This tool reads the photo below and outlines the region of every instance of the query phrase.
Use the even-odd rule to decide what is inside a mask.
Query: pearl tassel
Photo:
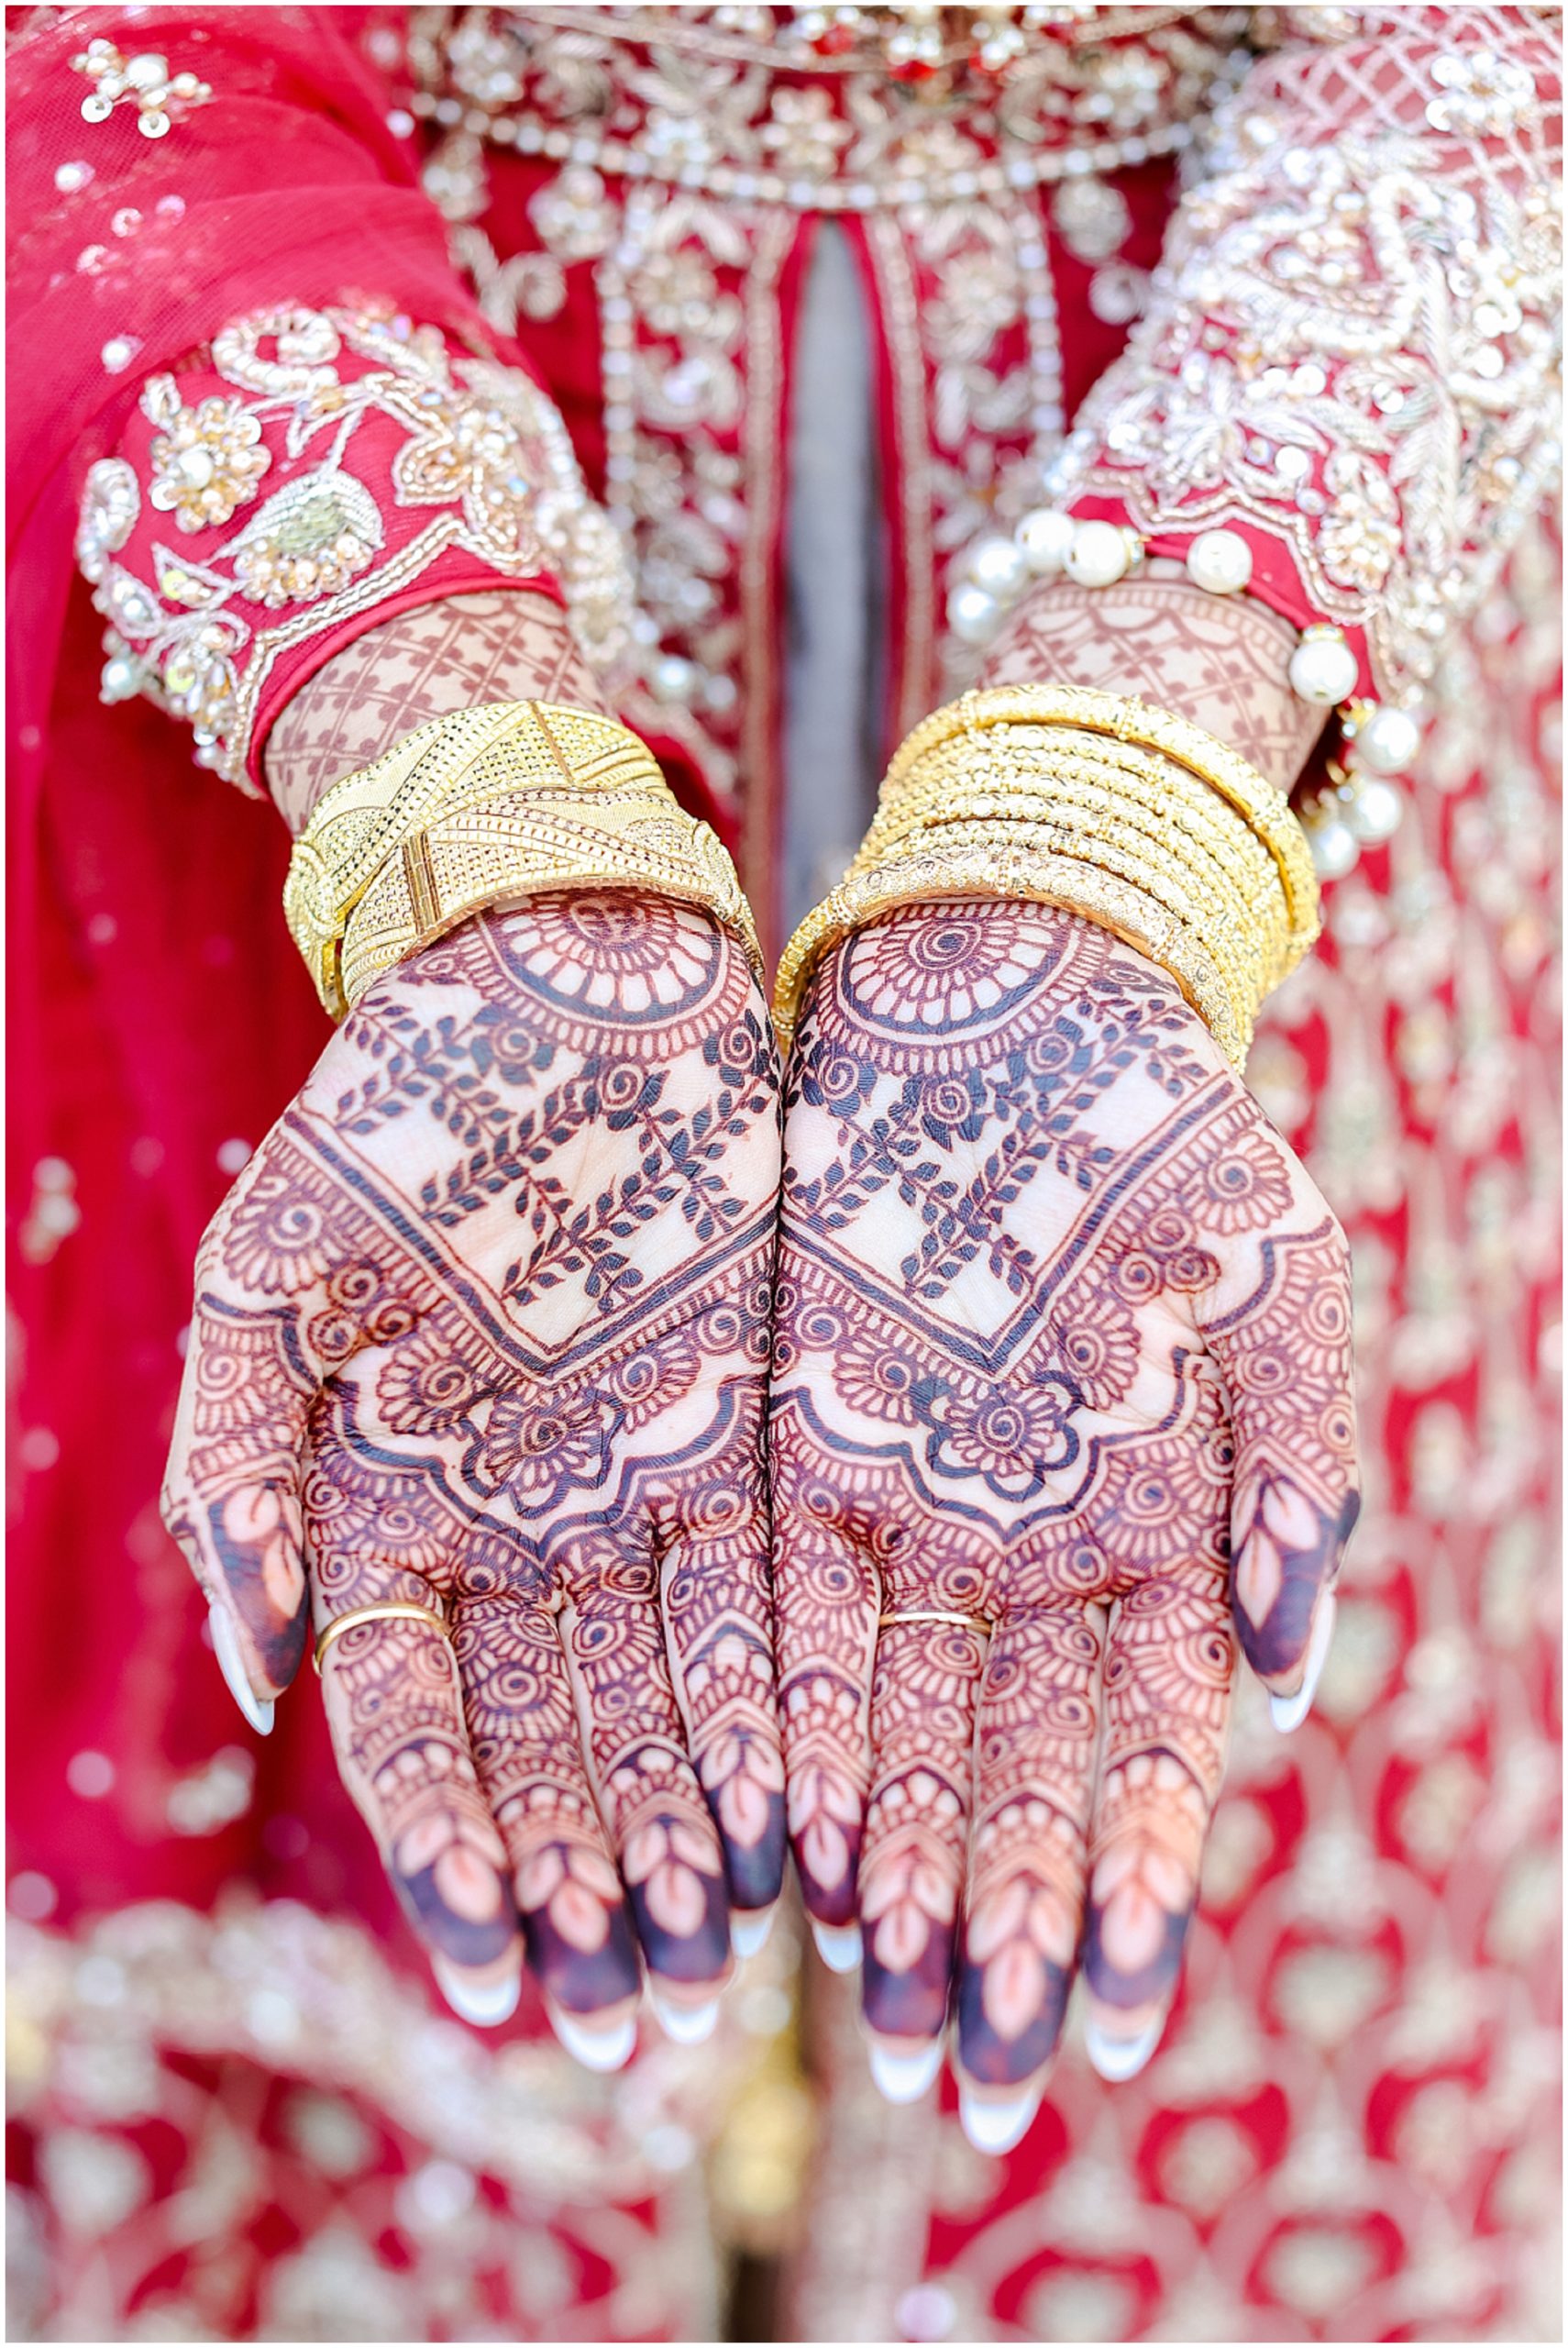
[[[1384,845],[1399,827],[1407,799],[1390,777],[1408,767],[1419,748],[1420,730],[1413,714],[1400,707],[1353,702],[1343,714],[1345,759],[1329,763],[1330,785],[1301,808],[1300,814],[1320,880],[1339,879],[1356,866],[1363,847]]]
[[[1357,662],[1340,627],[1319,622],[1306,627],[1289,664],[1288,678],[1296,695],[1311,704],[1330,707],[1346,699],[1354,690],[1358,672]]]
[[[1362,849],[1390,838],[1402,817],[1405,797],[1391,779],[1407,772],[1419,748],[1419,725],[1407,709],[1353,699],[1359,665],[1341,626],[1319,621],[1304,627],[1287,670],[1292,691],[1310,705],[1325,709],[1343,704],[1344,763],[1330,765],[1331,784],[1300,808],[1300,816],[1320,880],[1341,879],[1356,866]],[[1063,577],[1094,589],[1112,585],[1136,570],[1144,559],[1144,542],[1131,526],[1042,507],[1022,515],[1010,537],[994,532],[977,539],[960,563],[946,604],[950,629],[964,644],[981,648],[991,642],[1022,593],[1040,581]],[[1218,526],[1198,532],[1187,548],[1184,567],[1193,585],[1222,598],[1243,593],[1253,576],[1253,551],[1241,532]]]

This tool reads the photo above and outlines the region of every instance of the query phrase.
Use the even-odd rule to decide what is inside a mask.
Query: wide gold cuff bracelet
[[[320,800],[293,852],[284,894],[285,914],[326,1008],[341,1019],[379,975],[477,911],[509,906],[538,893],[569,888],[631,887],[701,906],[738,937],[760,979],[763,965],[753,920],[728,853],[710,827],[680,809],[646,746],[616,721],[569,705],[526,702],[484,705],[432,721],[408,735],[381,759],[336,783]]]
[[[1261,1002],[1312,946],[1320,929],[1317,883],[1306,838],[1284,797],[1236,753],[1188,721],[1135,700],[1070,686],[1005,687],[966,694],[917,726],[897,752],[881,788],[876,817],[843,882],[806,918],[787,947],[776,979],[775,1018],[781,1044],[789,1044],[810,973],[823,951],[877,915],[908,903],[965,896],[1035,901],[1079,914],[1113,932],[1169,971],[1235,1066],[1242,1065]]]

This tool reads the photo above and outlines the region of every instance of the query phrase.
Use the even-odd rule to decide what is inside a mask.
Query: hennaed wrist
[[[1114,932],[1172,974],[1234,1065],[1243,1062],[1259,1005],[1311,947],[1320,928],[1318,888],[1305,836],[1283,797],[1240,756],[1190,721],[1130,698],[1071,685],[1003,686],[964,695],[918,725],[897,752],[882,784],[876,817],[843,882],[808,916],[786,948],[776,980],[775,1024],[787,1046],[810,972],[823,951],[866,922],[905,903],[966,896],[1029,899],[1080,914]]]
[[[566,888],[633,887],[702,906],[739,939],[759,978],[763,966],[752,916],[728,853],[710,827],[681,810],[647,747],[617,721],[570,705],[527,701],[483,705],[432,720],[324,793],[293,848],[284,895],[285,915],[326,1007],[341,1019],[379,975],[476,912]]]

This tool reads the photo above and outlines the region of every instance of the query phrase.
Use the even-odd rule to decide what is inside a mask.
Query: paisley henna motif
[[[1355,1510],[1347,1253],[1331,1213],[1164,974],[1079,919],[1024,905],[910,906],[851,938],[819,971],[790,1069],[773,1406],[774,1534],[790,1829],[812,1917],[864,1931],[866,2017],[893,2055],[916,2056],[956,2013],[959,2062],[970,2110],[1032,2097],[1056,2044],[1074,1969],[1085,1970],[1095,2059],[1121,2077],[1151,2050],[1173,1994],[1224,1753],[1235,1635],[1271,1690],[1293,1695]],[[963,1624],[878,1619],[933,1611],[974,1619]]]
[[[784,1850],[784,1778],[774,1718],[762,1445],[778,1144],[777,1069],[766,1014],[741,953],[701,914],[615,893],[553,899],[470,923],[401,968],[368,995],[256,1155],[206,1235],[166,1504],[257,1703],[286,1688],[315,1630],[350,1609],[400,1598],[446,1615],[452,1639],[417,1619],[382,1619],[344,1631],[325,1658],[326,1706],[344,1777],[380,1844],[406,1911],[466,2010],[498,2018],[514,1995],[520,1934],[558,2014],[624,2025],[640,1988],[638,1946],[676,2027],[698,2028],[730,1962],[729,1908],[761,1909],[778,1894]]]

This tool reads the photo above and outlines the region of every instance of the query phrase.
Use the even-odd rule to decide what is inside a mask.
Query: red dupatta
[[[8,721],[11,1038],[9,1207],[15,1528],[10,1589],[13,1866],[48,1879],[58,1922],[152,1894],[205,1901],[234,1876],[360,1913],[385,1935],[399,1933],[370,1846],[340,1790],[309,1689],[281,1709],[275,1738],[256,1747],[237,1719],[204,1643],[204,1610],[153,1503],[175,1390],[195,1244],[241,1158],[290,1096],[321,1045],[325,1024],[277,911],[287,844],[281,825],[192,763],[188,737],[148,703],[100,704],[101,624],[72,561],[77,502],[88,465],[115,447],[147,373],[174,364],[236,315],[273,304],[390,297],[414,316],[494,346],[447,261],[443,225],[418,188],[414,153],[387,126],[388,95],[350,43],[369,11],[150,6],[135,11],[134,40],[211,87],[157,139],[141,135],[134,102],[84,121],[92,83],[71,61],[94,37],[127,41],[125,17],[108,10],[40,11],[15,35],[8,62],[10,291]],[[210,1831],[255,1754],[262,1779],[243,1819]]]

